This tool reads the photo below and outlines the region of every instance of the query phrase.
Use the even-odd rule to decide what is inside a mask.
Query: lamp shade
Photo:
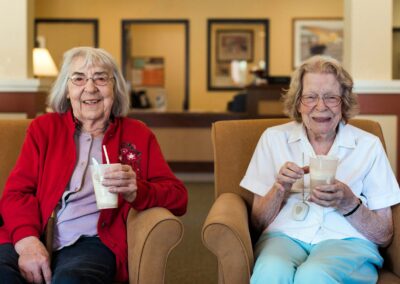
[[[33,53],[33,71],[35,76],[55,76],[59,73],[58,72],[57,68],[47,48],[34,48]]]

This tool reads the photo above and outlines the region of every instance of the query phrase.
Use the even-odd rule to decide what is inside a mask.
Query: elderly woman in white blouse
[[[348,120],[357,113],[357,98],[352,92],[353,82],[351,77],[336,60],[327,57],[315,56],[303,63],[294,73],[289,89],[284,96],[285,111],[295,121],[267,129],[260,139],[246,173],[240,185],[255,194],[251,214],[252,224],[262,232],[255,248],[256,263],[250,283],[377,283],[377,269],[382,266],[383,260],[378,251],[378,247],[388,245],[393,237],[393,228],[391,206],[400,202],[400,190],[379,138],[348,124]],[[294,214],[294,208],[303,201],[299,188],[309,187],[309,158],[317,155],[326,155],[338,157],[339,162],[335,180],[330,184],[315,187],[305,202],[305,215],[300,218]]]

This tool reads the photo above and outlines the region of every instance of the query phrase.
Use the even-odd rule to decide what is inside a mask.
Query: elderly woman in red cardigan
[[[50,282],[61,283],[109,283],[114,280],[123,281],[128,280],[127,259],[126,222],[129,209],[143,210],[155,206],[165,207],[178,216],[185,213],[187,204],[187,192],[183,184],[173,174],[164,159],[154,134],[141,122],[125,117],[129,107],[129,101],[124,80],[112,56],[104,50],[87,47],[77,47],[66,52],[61,70],[49,97],[49,105],[56,112],[37,117],[30,125],[18,160],[8,179],[0,205],[0,214],[4,222],[0,229],[0,283]],[[118,194],[118,208],[98,210],[89,169],[92,158],[105,163],[106,158],[101,148],[105,145],[111,162],[121,164],[105,174],[103,183],[110,191]],[[40,239],[49,218],[54,210],[56,217],[53,246],[52,265],[50,266],[48,253]]]

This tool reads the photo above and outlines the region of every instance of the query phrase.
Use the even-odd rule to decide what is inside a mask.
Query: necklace
[[[306,217],[308,214],[309,210],[309,206],[306,201],[305,198],[305,178],[303,173],[303,177],[302,196],[302,201],[298,202],[293,206],[292,211],[292,218],[297,221],[303,221]],[[304,168],[305,164],[304,157],[304,153],[302,153],[302,165]]]

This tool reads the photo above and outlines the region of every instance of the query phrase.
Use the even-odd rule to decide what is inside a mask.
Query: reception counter
[[[197,128],[210,127],[213,122],[221,120],[228,120],[248,118],[248,115],[244,113],[224,112],[195,112],[191,111],[171,112],[148,111],[146,110],[131,110],[128,116],[142,121],[150,127],[163,128],[167,127],[192,128]]]
[[[155,134],[165,157],[174,172],[182,172],[213,173],[213,153],[211,139],[211,126],[213,122],[222,120],[245,119],[251,117],[245,113],[219,112],[153,112],[137,110],[132,110],[128,116],[142,121],[150,127]],[[278,117],[276,116],[263,116],[266,117]]]

